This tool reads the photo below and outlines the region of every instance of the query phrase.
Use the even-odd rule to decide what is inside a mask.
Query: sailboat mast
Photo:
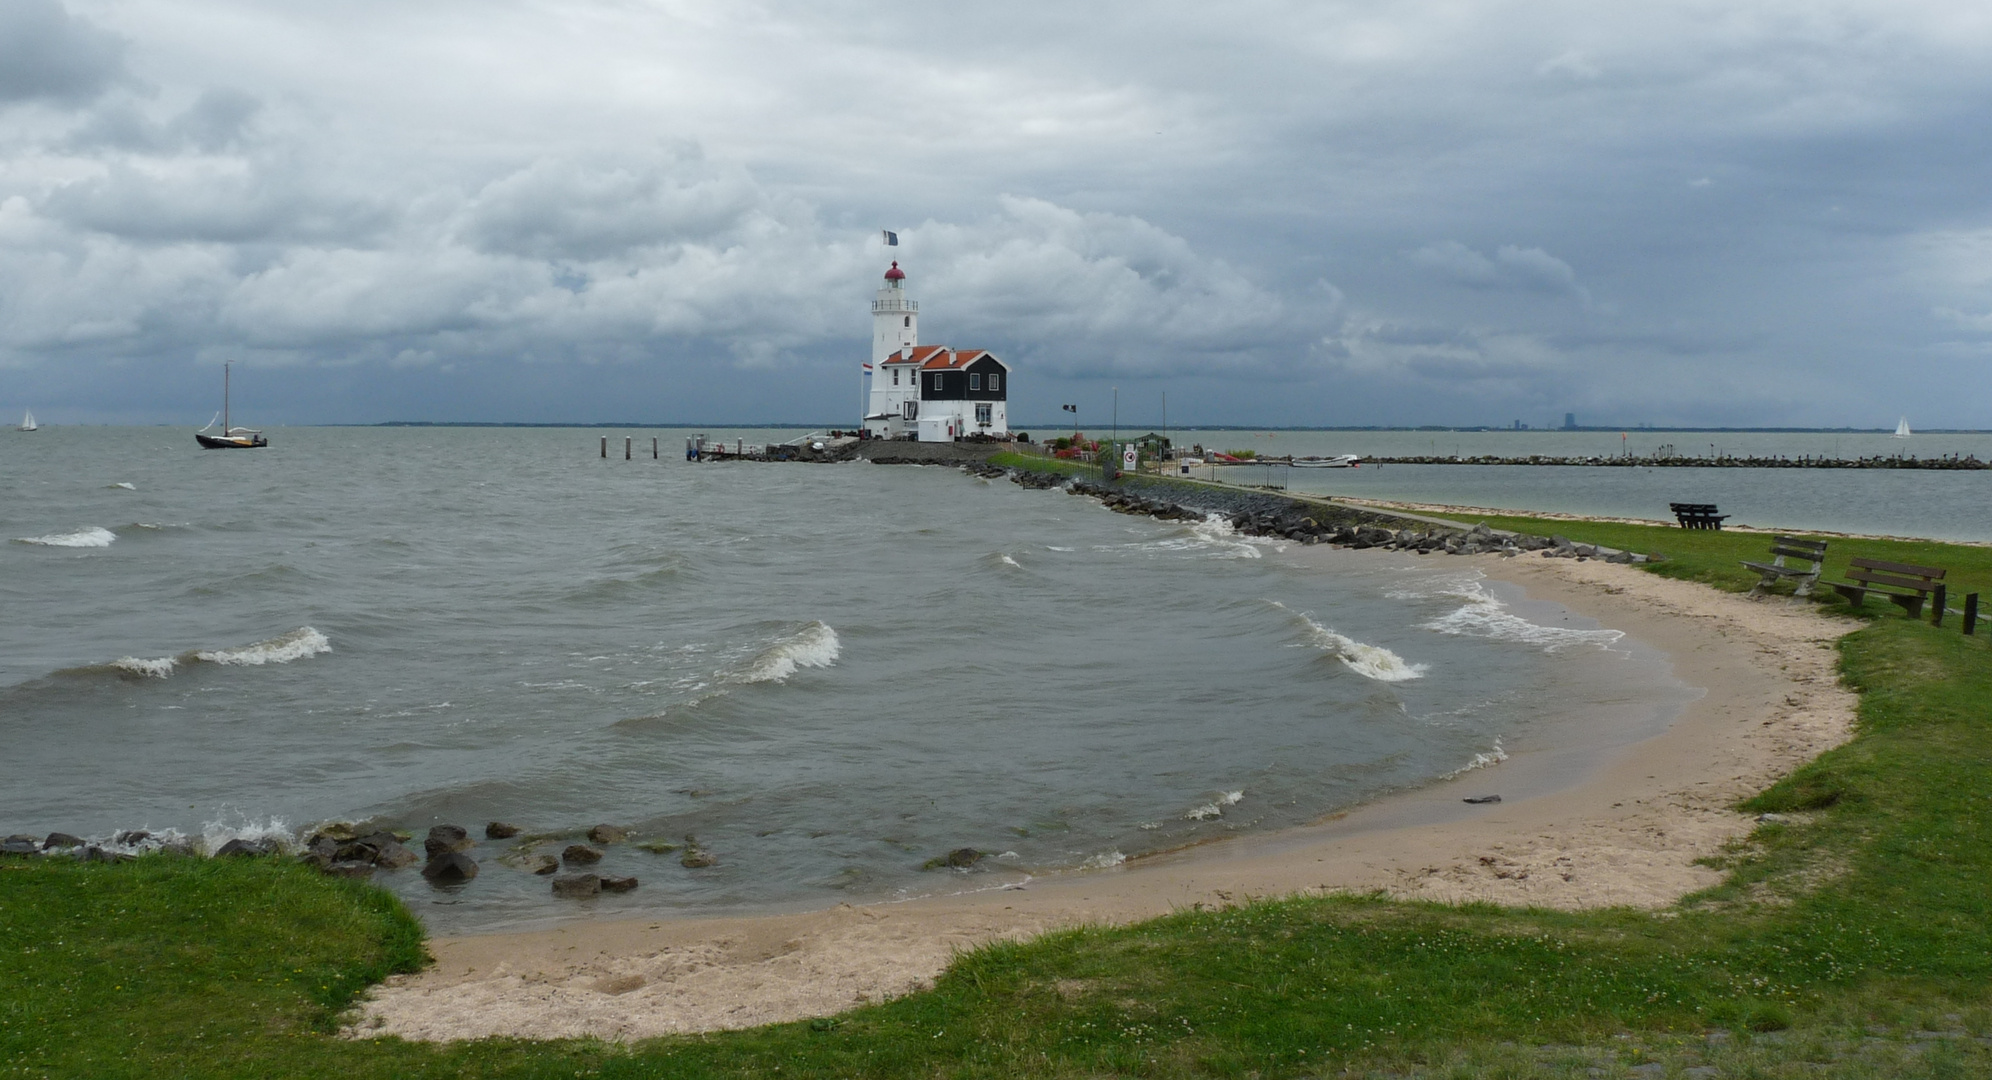
[[[225,438],[229,433],[229,393],[230,373],[232,362],[225,361],[224,372],[224,395],[223,434]]]

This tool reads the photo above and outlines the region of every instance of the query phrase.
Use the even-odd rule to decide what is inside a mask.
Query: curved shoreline
[[[1574,908],[1665,905],[1720,880],[1719,872],[1695,864],[1754,824],[1728,807],[1851,735],[1855,696],[1837,682],[1833,641],[1856,625],[1801,605],[1766,603],[1600,561],[1472,556],[1466,560],[1492,577],[1588,616],[1669,654],[1680,679],[1708,691],[1660,734],[1612,752],[1574,784],[1531,782],[1528,756],[1377,801],[1316,824],[1142,858],[1117,869],[1068,873],[1009,888],[772,917],[588,922],[535,932],[434,939],[432,969],[390,980],[363,1005],[352,1033],[438,1040],[495,1036],[632,1038],[749,1026],[822,1015],[927,987],[959,950],[1070,926],[1138,921],[1180,909],[1282,895],[1380,891],[1401,898]],[[1495,786],[1505,794],[1499,805],[1466,807],[1459,798]],[[1332,559],[1330,549],[1308,549],[1300,558]]]

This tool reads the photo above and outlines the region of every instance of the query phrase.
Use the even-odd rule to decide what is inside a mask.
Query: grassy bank
[[[937,1076],[992,1077],[1421,1075],[1459,1076],[1721,1075],[1771,1077],[1992,1075],[1992,923],[1992,647],[1906,618],[1871,600],[1869,623],[1840,642],[1844,676],[1862,692],[1859,736],[1753,800],[1746,809],[1781,816],[1727,856],[1728,881],[1663,912],[1564,913],[1350,899],[1276,901],[987,948],[961,959],[933,991],[822,1022],[634,1044],[489,1042],[445,1047],[334,1039],[327,1032],[356,987],[415,961],[414,923],[391,897],[272,862],[153,859],[127,866],[0,862],[0,1076]],[[1653,570],[1739,590],[1755,579],[1734,560],[1761,554],[1766,537],[1512,518],[1488,523],[1667,555]],[[1992,582],[1987,551],[1950,545],[1834,540],[1835,568],[1852,552],[1949,567],[1959,580]]]

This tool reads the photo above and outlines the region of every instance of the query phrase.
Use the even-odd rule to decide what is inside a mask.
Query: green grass
[[[1725,856],[1726,882],[1664,911],[1553,912],[1347,898],[1275,901],[987,947],[961,958],[932,991],[821,1022],[631,1044],[486,1042],[439,1047],[328,1036],[355,987],[416,962],[415,924],[390,896],[269,861],[146,860],[131,866],[5,863],[0,876],[0,1076],[837,1076],[998,1077],[1419,1075],[1424,1076],[1613,1076],[1636,1064],[1709,1065],[1733,1077],[1992,1075],[1992,1050],[1972,1036],[1992,1033],[1992,682],[1989,643],[1901,617],[1893,606],[1869,602],[1870,621],[1840,642],[1844,678],[1862,693],[1858,737],[1751,800],[1745,810],[1783,814]],[[1505,518],[1490,524],[1667,554],[1658,571],[1741,590],[1754,578],[1732,560],[1757,555],[1766,537]],[[1946,566],[1961,580],[1984,580],[1988,552],[1955,545],[1833,541],[1896,560]]]

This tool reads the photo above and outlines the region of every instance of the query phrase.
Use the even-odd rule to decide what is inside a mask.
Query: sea
[[[1658,732],[1697,694],[1645,645],[1446,558],[1297,546],[1235,535],[1222,521],[1171,522],[1114,514],[1089,498],[922,466],[687,463],[681,429],[275,428],[267,450],[202,451],[182,428],[59,427],[0,436],[0,833],[72,832],[105,844],[130,829],[161,839],[300,838],[325,822],[372,822],[421,834],[433,824],[516,823],[525,835],[476,848],[481,874],[463,887],[433,888],[412,870],[377,874],[439,933],[493,932],[580,917],[771,912],[1019,885],[1051,872],[1108,872],[1160,852],[1303,824],[1393,793],[1465,776],[1498,792],[1503,760],[1582,747],[1603,752]],[[640,879],[636,891],[585,902],[558,900],[518,859],[558,851],[598,822],[631,829],[599,869]],[[1870,486],[1981,474],[1821,473]],[[765,442],[797,431],[711,430],[710,437]],[[718,861],[701,869],[680,864],[688,836]],[[1313,433],[1307,452],[1344,452],[1334,433]],[[1396,498],[1428,491],[1415,485],[1361,489]],[[965,869],[944,864],[963,847],[983,856]],[[1498,481],[1469,500],[1499,506]]]

